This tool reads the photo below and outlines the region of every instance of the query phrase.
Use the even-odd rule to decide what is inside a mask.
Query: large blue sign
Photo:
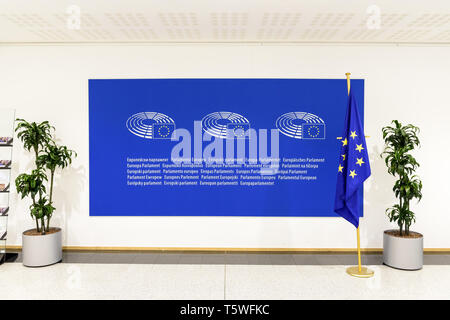
[[[347,103],[347,80],[308,79],[116,79],[112,80],[89,80],[90,180],[90,216],[99,216],[337,216],[333,211],[340,143]],[[364,108],[364,80],[352,80],[352,88],[357,98],[361,116]]]

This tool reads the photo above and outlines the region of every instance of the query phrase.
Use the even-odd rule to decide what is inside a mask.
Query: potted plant
[[[388,169],[388,173],[397,178],[393,190],[399,202],[392,207],[387,209],[386,213],[391,222],[397,223],[399,230],[388,230],[384,231],[383,240],[383,260],[386,265],[400,269],[413,270],[421,269],[423,265],[423,235],[419,233],[411,231],[410,226],[415,220],[415,213],[411,210],[410,205],[412,200],[416,199],[420,201],[422,197],[422,181],[414,174],[419,164],[410,152],[421,144],[417,135],[419,128],[410,124],[405,126],[396,120],[393,120],[393,126],[386,126],[382,130],[385,147],[381,156],[385,156],[385,162]]]
[[[69,165],[77,154],[65,146],[59,146],[55,143],[51,131],[55,129],[46,121],[39,123],[34,122],[30,123],[22,119],[17,119],[18,123],[16,127],[17,136],[23,143],[26,150],[34,153],[35,161],[35,168],[29,173],[20,174],[15,181],[16,189],[21,198],[30,197],[32,202],[30,206],[30,213],[36,224],[36,228],[24,231],[22,237],[22,244],[23,264],[26,266],[44,266],[56,263],[62,260],[62,233],[60,228],[50,227],[50,221],[55,209],[53,205],[53,190],[55,173],[58,168],[63,169]],[[50,180],[48,177],[48,172],[50,175]]]

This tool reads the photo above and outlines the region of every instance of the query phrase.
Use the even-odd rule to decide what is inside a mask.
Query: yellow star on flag
[[[351,178],[353,179],[357,174],[356,175],[355,170],[350,170],[350,172],[349,176],[353,177]]]
[[[363,158],[357,158],[357,160],[356,164],[360,165],[361,167],[362,165],[362,164],[366,163],[363,161]]]
[[[344,147],[346,144],[347,146],[348,141],[346,137],[342,142]]]
[[[339,164],[338,171],[339,172],[343,172],[343,168],[345,167],[341,166],[341,164]]]
[[[350,137],[351,136],[354,140],[356,136],[357,138],[356,131],[351,131]]]
[[[362,145],[362,144],[357,145],[359,144],[355,145],[357,146],[355,150],[358,150],[360,152],[364,149]]]
[[[341,156],[343,157],[343,160],[345,160],[346,154],[342,154]]]

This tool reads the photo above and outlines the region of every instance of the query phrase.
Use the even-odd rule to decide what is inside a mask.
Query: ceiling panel
[[[68,2],[57,0],[0,0],[0,42],[6,43],[23,42],[198,42],[323,42],[450,43],[450,1],[392,0],[377,1],[375,7],[372,1],[358,0],[310,0],[306,1],[282,0],[233,0],[223,1],[215,0],[167,1],[155,0],[87,0]]]

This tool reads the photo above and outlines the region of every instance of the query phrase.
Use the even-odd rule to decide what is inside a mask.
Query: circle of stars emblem
[[[170,128],[164,125],[158,128],[158,135],[164,138],[166,138],[170,133]]]

